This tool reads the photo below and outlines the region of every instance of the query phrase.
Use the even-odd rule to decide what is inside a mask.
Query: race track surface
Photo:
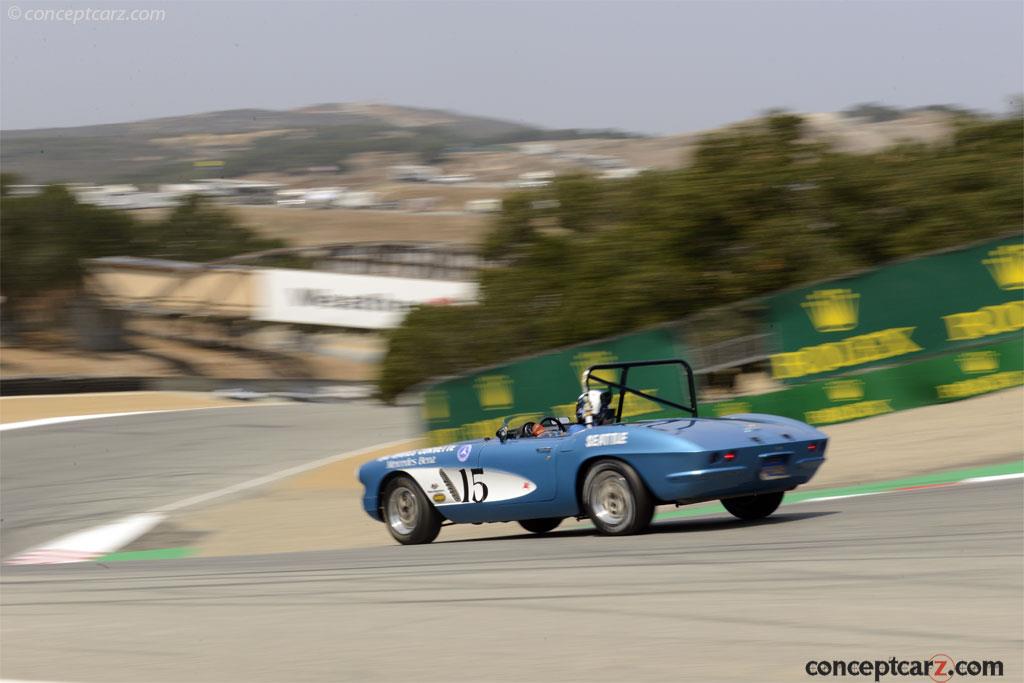
[[[402,547],[235,558],[5,568],[3,582],[3,675],[9,678],[78,681],[604,680],[805,681],[804,664],[811,659],[926,659],[941,651],[957,659],[1003,659],[1007,680],[1022,680],[1023,490],[1020,479],[803,504],[782,509],[771,521],[743,525],[723,516],[660,523],[651,534],[624,538],[602,538],[582,529],[539,537],[519,536]],[[260,421],[251,414],[239,418],[239,432]]]
[[[6,558],[26,548],[60,536],[244,481],[337,453],[414,436],[418,429],[416,410],[409,408],[393,408],[367,402],[336,404],[257,405],[109,418],[8,431],[0,435],[3,454],[0,488],[0,523],[3,539],[2,555]]]

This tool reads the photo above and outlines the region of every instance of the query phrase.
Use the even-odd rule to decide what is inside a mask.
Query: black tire
[[[440,530],[442,518],[439,512],[427,499],[416,482],[408,476],[402,475],[389,481],[382,497],[382,517],[392,537],[400,543],[406,545],[429,543],[436,538]]]
[[[545,534],[555,529],[564,520],[561,518],[542,518],[536,519],[521,520],[518,522],[521,527],[527,531],[537,534]]]
[[[649,526],[654,514],[655,505],[652,496],[634,469],[627,464],[616,460],[599,460],[589,469],[582,488],[583,506],[599,533],[606,535],[627,535],[642,532]]]
[[[784,496],[784,492],[776,492],[724,499],[720,501],[729,513],[742,520],[749,521],[763,519],[771,515],[780,505]]]

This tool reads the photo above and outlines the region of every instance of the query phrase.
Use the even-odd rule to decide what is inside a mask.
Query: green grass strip
[[[881,492],[910,487],[952,483],[971,478],[1012,474],[1024,472],[1024,461],[1017,461],[1008,463],[934,473],[878,482],[843,487],[811,490],[803,490],[787,493],[782,505],[795,503],[810,499],[835,496]],[[680,508],[655,515],[657,519],[670,519],[694,516],[725,511],[719,502],[713,502]]]
[[[187,557],[195,553],[197,549],[190,547],[173,547],[148,550],[114,552],[101,557],[95,561],[101,563],[110,562],[143,560],[154,560],[177,559]]]

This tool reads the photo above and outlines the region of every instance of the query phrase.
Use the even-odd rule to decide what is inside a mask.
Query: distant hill
[[[127,182],[140,183],[178,181],[208,175],[240,176],[263,172],[285,173],[318,166],[337,166],[343,170],[350,155],[365,152],[400,152],[417,154],[423,161],[432,161],[450,149],[462,149],[533,140],[631,136],[613,131],[555,131],[520,123],[437,110],[379,104],[329,103],[291,110],[239,109],[121,123],[77,127],[0,131],[0,159],[5,171],[20,175],[26,182]]]

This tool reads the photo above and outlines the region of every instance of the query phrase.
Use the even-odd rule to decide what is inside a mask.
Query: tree
[[[953,246],[1018,229],[1024,220],[1024,181],[1021,164],[1024,123],[1019,117],[997,120],[962,117],[949,144],[904,145],[867,155],[841,154],[805,140],[800,117],[777,111],[762,120],[708,136],[700,145],[691,168],[647,173],[615,183],[581,175],[559,179],[550,187],[511,195],[485,241],[485,253],[505,265],[481,272],[479,304],[448,309],[421,307],[392,333],[379,385],[387,399],[422,381],[527,354],[639,328],[921,252]],[[555,197],[561,203],[554,212],[563,231],[539,229],[552,215],[539,201]]]

